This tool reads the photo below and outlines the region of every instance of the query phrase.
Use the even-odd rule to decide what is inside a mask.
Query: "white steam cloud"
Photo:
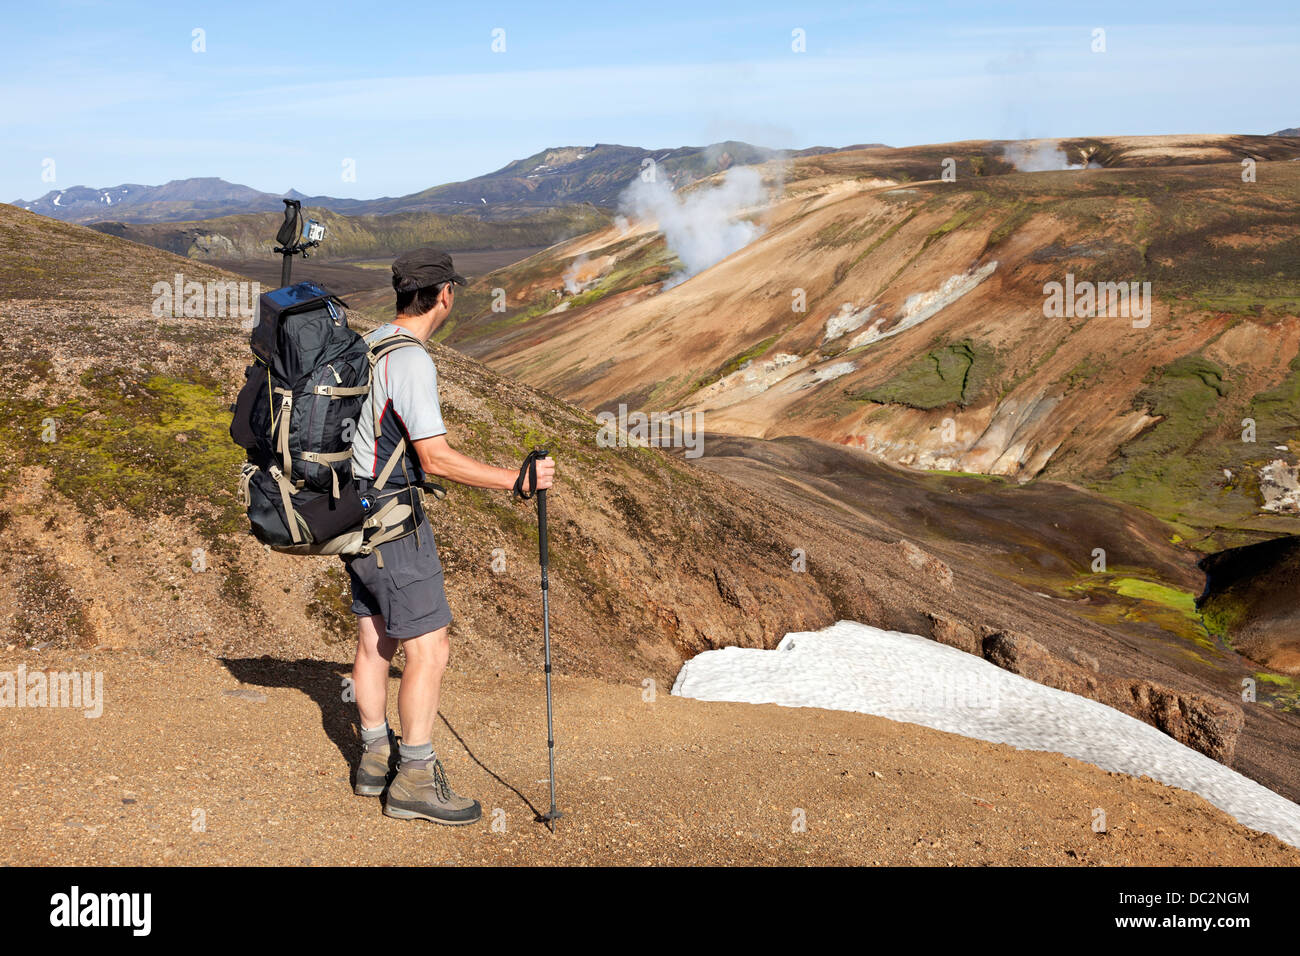
[[[1003,148],[1004,158],[1015,166],[1018,171],[1027,172],[1080,169],[1085,168],[1080,164],[1070,164],[1066,154],[1057,143],[1050,141],[1011,144]]]
[[[563,281],[566,292],[570,294],[575,294],[584,290],[589,283],[580,279],[583,269],[588,263],[588,257],[584,254],[578,256],[569,266],[563,274]]]
[[[656,220],[670,249],[683,264],[683,270],[670,278],[663,288],[670,288],[708,268],[748,244],[762,234],[763,227],[739,217],[744,213],[766,206],[771,198],[757,169],[753,167],[735,167],[727,171],[721,183],[713,188],[701,187],[679,198],[667,182],[636,180],[620,196],[620,207],[628,216]]]

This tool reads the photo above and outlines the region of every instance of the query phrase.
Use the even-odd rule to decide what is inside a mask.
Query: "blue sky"
[[[1300,124],[1300,16],[1286,3],[823,3],[819,2],[649,3],[147,3],[58,0],[5,6],[6,57],[0,64],[0,199],[32,199],[54,188],[217,176],[261,189],[364,198],[405,193],[481,174],[549,146],[608,142],[661,148],[734,139],[785,147],[876,142],[902,145],[967,139],[1184,132],[1265,132]],[[1105,53],[1091,52],[1095,28],[1105,29]],[[791,50],[794,29],[806,32],[806,53]],[[493,29],[505,30],[505,52],[492,52]],[[40,179],[45,159],[54,159],[55,183]],[[203,29],[206,52],[194,52],[193,30]],[[344,160],[354,161],[355,182],[343,179]]]

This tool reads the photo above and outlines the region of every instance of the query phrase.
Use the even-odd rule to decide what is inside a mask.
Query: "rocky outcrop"
[[[1052,434],[1045,429],[1045,421],[1061,402],[1061,396],[1038,396],[1031,399],[1007,399],[998,405],[989,424],[969,450],[956,457],[960,469],[984,473],[1011,476],[1027,481],[1041,471],[1059,441],[1043,440],[1042,436]],[[1035,468],[1026,468],[1033,461]]]
[[[1183,743],[1231,767],[1238,736],[1244,726],[1244,713],[1239,706],[1217,699],[1181,693],[1154,682],[1139,680],[1127,683],[1116,681],[1109,689],[1120,699],[1115,703],[1103,698],[1102,702],[1107,703],[1158,728]]]
[[[923,550],[908,540],[900,540],[899,549],[909,566],[924,573],[945,589],[951,589],[953,585],[953,578],[952,571],[946,563]]]
[[[1180,742],[1231,767],[1238,737],[1244,725],[1244,715],[1240,707],[1222,700],[1178,691],[1153,681],[1104,675],[1093,669],[1090,662],[1081,663],[1060,658],[1036,641],[1008,631],[986,628],[982,643],[982,657],[998,666],[1039,683],[1096,700],[1154,726]]]
[[[931,623],[931,638],[939,642],[977,656],[982,654],[982,640],[972,628],[965,624],[936,614],[926,615]]]

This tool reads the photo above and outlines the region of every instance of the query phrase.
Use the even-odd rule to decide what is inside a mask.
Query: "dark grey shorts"
[[[426,518],[420,524],[417,533],[380,545],[377,550],[383,555],[384,567],[378,567],[375,554],[343,560],[350,578],[353,600],[351,611],[358,616],[381,615],[384,619],[387,636],[399,640],[417,637],[450,625],[452,616],[444,589],[443,571],[432,530]]]

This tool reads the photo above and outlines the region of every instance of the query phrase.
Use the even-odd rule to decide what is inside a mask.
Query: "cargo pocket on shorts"
[[[405,546],[400,560],[390,560],[386,554],[385,561],[391,583],[389,602],[391,614],[388,620],[390,635],[398,639],[405,639],[433,631],[450,623],[451,617],[444,589],[443,570],[431,530],[426,526],[421,529],[418,547],[413,534],[395,543]]]
[[[443,571],[432,532],[428,525],[423,525],[418,532],[419,542],[417,546],[415,534],[409,535],[397,542],[402,548],[402,554],[391,558],[386,555],[385,563],[390,572],[394,587],[400,589],[441,576]]]

